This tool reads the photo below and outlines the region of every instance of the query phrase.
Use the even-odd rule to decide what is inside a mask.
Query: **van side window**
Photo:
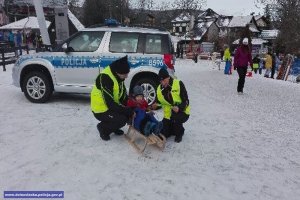
[[[101,42],[104,35],[104,32],[95,31],[91,31],[89,32],[85,31],[80,33],[69,41],[68,43],[68,47],[72,48],[72,52],[93,52],[97,50]]]
[[[147,34],[146,37],[145,53],[156,54],[154,53],[158,54],[162,53],[162,36],[160,35],[151,34]]]
[[[138,42],[139,34],[137,33],[116,32],[115,32],[112,32],[110,41],[109,50],[110,52],[119,53],[136,53],[138,48]]]

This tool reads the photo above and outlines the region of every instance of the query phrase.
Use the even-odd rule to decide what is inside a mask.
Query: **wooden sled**
[[[146,136],[141,133],[137,130],[131,125],[129,125],[128,133],[124,134],[125,139],[130,143],[128,144],[132,145],[139,153],[143,153],[148,145],[154,145],[156,146],[161,150],[165,149],[166,139],[162,134],[159,134],[159,136],[152,134],[151,134],[148,136]]]

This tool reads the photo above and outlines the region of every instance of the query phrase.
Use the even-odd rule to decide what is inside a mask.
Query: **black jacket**
[[[253,61],[251,62],[256,63],[260,63],[260,59],[257,57],[253,58]]]
[[[178,106],[180,111],[184,111],[185,109],[189,104],[189,100],[187,92],[185,87],[182,81],[180,81],[180,95],[182,102],[181,104],[177,105],[176,106]],[[167,87],[162,90],[162,94],[167,102],[171,103],[170,104],[175,106],[174,104],[174,102],[171,93],[171,89],[173,82],[173,78],[170,78],[169,85]]]

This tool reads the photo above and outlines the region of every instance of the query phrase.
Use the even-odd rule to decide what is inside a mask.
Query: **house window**
[[[184,32],[186,32],[186,27],[182,27],[182,32],[186,33]]]
[[[176,27],[176,31],[174,32],[179,33],[179,27]]]

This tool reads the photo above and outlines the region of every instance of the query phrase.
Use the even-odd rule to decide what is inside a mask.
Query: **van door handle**
[[[89,62],[94,63],[98,63],[99,61],[99,59],[95,58],[89,60],[91,61]]]

